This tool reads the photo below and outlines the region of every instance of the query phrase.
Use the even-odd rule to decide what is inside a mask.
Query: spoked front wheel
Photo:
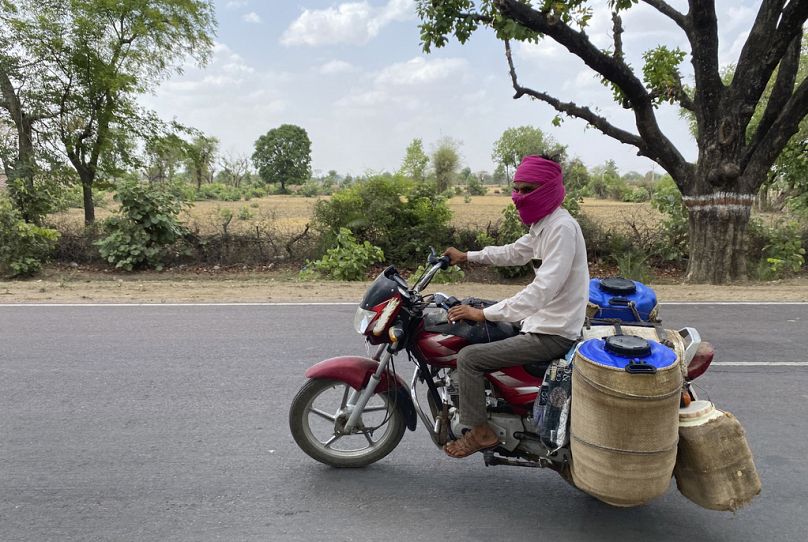
[[[299,447],[313,459],[334,467],[364,467],[387,456],[397,445],[403,436],[406,427],[403,415],[392,394],[376,393],[365,408],[357,425],[349,435],[342,430],[347,419],[346,404],[354,389],[342,381],[313,379],[305,384],[292,401],[289,418],[292,435]]]

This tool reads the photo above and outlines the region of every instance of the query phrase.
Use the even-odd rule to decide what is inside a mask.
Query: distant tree
[[[622,179],[628,183],[638,183],[643,180],[643,175],[636,171],[632,170],[622,175]]]
[[[455,178],[460,160],[458,149],[458,144],[453,140],[449,138],[443,138],[438,144],[432,155],[432,165],[435,176],[437,193],[442,193],[449,189]]]
[[[245,155],[237,155],[228,153],[219,157],[218,161],[220,170],[219,175],[224,183],[238,188],[244,180],[250,175],[250,159]]]
[[[568,192],[583,190],[589,185],[591,177],[585,164],[579,158],[574,158],[564,164],[564,183]]]
[[[514,128],[508,128],[494,144],[492,158],[497,164],[504,167],[506,175],[510,181],[512,173],[525,155],[545,155],[553,158],[560,163],[566,158],[566,147],[557,143],[553,138],[544,134],[540,129],[529,126],[521,126]]]
[[[187,145],[186,152],[186,170],[199,190],[203,182],[211,182],[213,175],[213,166],[215,163],[218,146],[218,139],[211,136],[198,135]]]
[[[429,162],[429,158],[424,151],[421,139],[417,138],[411,141],[406,150],[405,157],[399,170],[399,174],[420,182],[424,181],[426,177],[426,173]]]
[[[175,133],[151,138],[146,141],[145,148],[146,161],[145,168],[145,175],[149,182],[157,182],[172,181],[187,156],[188,144]]]
[[[308,180],[311,174],[311,143],[306,130],[296,125],[285,124],[271,130],[259,137],[255,144],[255,150],[252,156],[252,161],[260,176],[267,183],[280,183],[281,192],[286,192],[286,185],[298,185]]]
[[[590,187],[594,196],[605,199],[614,199],[622,201],[626,186],[622,180],[616,164],[613,160],[608,160],[603,165],[595,166],[592,170],[590,178]]]
[[[494,171],[491,175],[493,182],[497,184],[506,184],[509,182],[509,178],[508,173],[504,165],[500,163],[497,166]]]

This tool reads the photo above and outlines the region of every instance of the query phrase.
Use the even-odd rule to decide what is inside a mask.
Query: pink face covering
[[[557,209],[564,202],[565,192],[561,168],[558,163],[538,156],[531,155],[523,158],[514,175],[514,181],[539,185],[531,192],[525,195],[515,191],[512,192],[512,199],[523,223],[529,226],[547,216]]]

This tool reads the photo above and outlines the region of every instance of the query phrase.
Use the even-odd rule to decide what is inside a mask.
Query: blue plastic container
[[[599,311],[593,317],[597,319],[618,319],[626,322],[647,321],[651,319],[651,315],[657,305],[656,293],[649,287],[639,282],[621,278],[595,278],[590,280],[589,289],[589,301],[599,307]],[[637,314],[633,312],[631,304],[636,308]]]
[[[625,370],[630,373],[654,373],[658,370],[667,368],[676,363],[677,359],[676,353],[671,349],[655,341],[629,335],[619,335],[600,339],[589,339],[580,344],[578,351],[580,355],[598,365]]]

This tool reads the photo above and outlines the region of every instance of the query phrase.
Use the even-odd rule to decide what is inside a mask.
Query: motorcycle
[[[520,333],[518,323],[449,321],[447,311],[458,302],[483,307],[493,303],[474,298],[459,300],[441,293],[427,294],[422,293],[439,271],[449,267],[449,257],[437,257],[432,250],[425,273],[411,287],[394,266],[387,267],[368,288],[356,312],[354,327],[376,351],[371,357],[339,356],[319,362],[306,371],[307,380],[292,401],[289,416],[291,432],[298,446],[313,459],[333,467],[364,467],[385,457],[398,445],[407,429],[414,431],[419,418],[435,445],[440,448],[469,429],[461,424],[456,360],[459,353],[467,345],[502,340]],[[543,437],[537,429],[535,407],[549,363],[535,363],[487,373],[486,400],[489,424],[497,433],[501,442],[494,448],[483,451],[485,465],[505,465],[553,469],[568,479],[571,456],[569,443],[561,445]],[[682,402],[697,399],[690,383],[706,371],[713,357],[712,349],[692,327],[678,331],[685,371]],[[408,384],[395,371],[395,360],[402,353],[416,366]],[[658,322],[640,322],[635,325],[658,326]]]

